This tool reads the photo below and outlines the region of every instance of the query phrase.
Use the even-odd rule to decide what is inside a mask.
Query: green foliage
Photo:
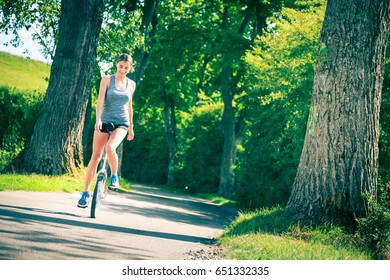
[[[0,170],[2,170],[23,148],[25,144],[31,137],[35,123],[41,108],[43,101],[43,94],[36,92],[24,92],[9,88],[10,87],[0,87],[0,110],[2,113],[0,119],[0,153],[1,157],[0,164]]]
[[[135,48],[144,46],[144,38],[140,32],[142,17],[141,11],[137,9],[135,1],[134,3],[134,7],[129,7],[131,1],[123,0],[118,1],[106,1],[102,27],[99,38],[98,55],[98,60],[102,67],[104,74],[110,74],[116,71],[115,61],[120,54],[125,53],[132,55]]]
[[[0,111],[2,112],[0,116],[0,171],[4,169],[22,150],[32,134],[36,120],[42,105],[43,99],[43,92],[47,87],[50,66],[41,62],[30,60],[2,52],[0,52]]]
[[[372,206],[372,211],[367,218],[363,218],[359,220],[358,234],[361,238],[367,242],[366,244],[370,249],[374,251],[376,255],[380,258],[386,258],[386,259],[390,257],[390,215],[389,210],[382,206],[378,204],[374,205],[376,206]]]
[[[185,126],[180,136],[180,152],[178,156],[180,161],[178,165],[177,176],[177,186],[184,189],[188,192],[193,193],[216,193],[218,188],[223,137],[220,124],[222,112],[222,103],[214,103],[216,104],[206,105],[199,107],[194,107],[191,112],[185,120]]]
[[[286,203],[290,193],[290,188],[293,182],[303,144],[314,75],[314,66],[319,34],[323,18],[324,6],[320,9],[300,11],[284,8],[280,22],[276,22],[271,33],[260,38],[256,43],[252,51],[248,52],[245,58],[248,68],[246,79],[248,98],[249,118],[247,137],[243,144],[244,150],[239,156],[239,162],[237,170],[237,184],[236,193],[238,202],[244,207],[254,208]]]
[[[125,140],[123,148],[122,171],[122,176],[130,180],[143,182],[153,184],[165,184],[166,182],[168,163],[168,155],[167,144],[164,135],[164,128],[162,118],[161,100],[158,96],[158,80],[153,77],[146,82],[139,85],[135,92],[133,101],[134,113],[134,127],[135,139],[129,142]]]
[[[41,50],[46,57],[53,59],[55,47],[58,35],[60,12],[60,1],[36,0],[0,0],[0,32],[4,32],[7,34],[11,33],[16,36],[9,42],[6,44],[11,44],[16,47],[22,44],[18,31],[24,28],[32,33],[32,38],[40,44]],[[28,49],[24,52],[28,54]]]
[[[380,191],[381,195],[377,201],[373,200],[369,200],[370,206],[368,217],[359,219],[358,220],[357,236],[364,240],[364,244],[371,250],[372,250],[378,258],[390,259],[390,182],[386,185],[380,185],[381,190]]]
[[[166,180],[168,164],[168,154],[165,141],[163,127],[158,111],[154,113],[152,109],[150,109],[149,116],[151,115],[155,118],[149,120],[147,125],[140,120],[135,126],[135,138],[130,142],[124,142],[122,165],[122,176],[129,180],[142,182],[152,184],[165,184]]]

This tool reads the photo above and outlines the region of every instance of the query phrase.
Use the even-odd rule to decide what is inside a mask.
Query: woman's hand
[[[130,141],[134,139],[134,130],[133,129],[129,129],[128,133],[127,140]]]
[[[94,126],[95,130],[98,130],[99,134],[102,128],[102,122],[101,121],[97,121],[95,124],[95,128]]]

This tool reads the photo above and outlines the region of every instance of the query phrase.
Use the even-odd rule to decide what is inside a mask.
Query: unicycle
[[[104,150],[104,155],[101,162],[101,167],[97,173],[96,177],[97,177],[93,193],[91,205],[90,214],[91,218],[96,218],[96,214],[102,200],[106,197],[107,191],[106,180],[107,182],[107,167],[108,157],[106,152]],[[110,138],[110,136],[112,131],[115,129],[114,124],[110,123],[107,124],[107,130]]]

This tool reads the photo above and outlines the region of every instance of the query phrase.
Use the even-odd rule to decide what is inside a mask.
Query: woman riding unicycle
[[[111,172],[111,182],[109,188],[116,191],[119,187],[118,168],[118,158],[116,150],[127,134],[127,140],[133,140],[134,136],[133,125],[133,118],[132,97],[136,87],[135,82],[130,79],[126,76],[133,67],[133,60],[131,56],[127,54],[122,54],[118,59],[116,63],[117,72],[114,75],[102,77],[96,108],[96,120],[93,141],[92,155],[87,168],[84,190],[78,203],[78,207],[84,208],[88,207],[90,198],[90,186],[93,180],[104,149],[105,147]],[[115,126],[109,138],[107,125],[111,123]]]

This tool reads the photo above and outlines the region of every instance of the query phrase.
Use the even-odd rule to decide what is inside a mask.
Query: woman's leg
[[[109,140],[108,141],[106,146],[106,150],[108,158],[108,162],[110,166],[111,171],[111,175],[117,174],[118,168],[118,156],[116,152],[117,147],[118,147],[125,137],[128,131],[122,128],[116,128],[112,133]]]
[[[91,183],[93,180],[96,173],[96,170],[99,163],[106,143],[108,138],[108,134],[106,133],[99,132],[95,130],[93,140],[93,146],[92,155],[87,168],[85,184],[84,188],[84,192],[88,192],[90,188]]]

